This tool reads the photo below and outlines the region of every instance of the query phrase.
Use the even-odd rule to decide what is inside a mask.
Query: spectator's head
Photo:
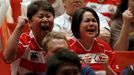
[[[112,18],[115,18],[122,17],[122,13],[129,8],[132,12],[134,15],[134,0],[121,0],[119,5],[118,6],[114,17]]]
[[[54,55],[48,58],[46,71],[47,75],[80,75],[81,67],[80,59],[77,55],[77,54],[73,52],[66,48],[61,48],[56,51]]]
[[[29,27],[30,27],[32,31],[34,36],[35,36],[35,38],[39,44],[40,45],[42,40],[46,34],[52,31],[54,24],[54,9],[51,5],[51,3],[50,5],[47,1],[43,1],[39,0],[40,1],[35,1],[28,6],[27,16],[29,19],[29,24],[30,22]]]
[[[35,1],[31,3],[28,7],[27,16],[29,20],[32,20],[32,18],[38,11],[42,10],[43,11],[47,11],[51,13],[51,15],[52,13],[54,17],[54,9],[51,5],[51,3],[50,5],[47,1],[39,0],[40,1]]]
[[[72,18],[72,25],[71,26],[73,27],[71,27],[73,34],[76,38],[81,39],[85,37],[92,37],[90,38],[94,37],[93,38],[98,36],[100,32],[99,25],[100,27],[99,19],[97,14],[93,9],[88,7],[83,7],[85,8],[81,8],[75,12]]]
[[[85,7],[85,3],[84,0],[63,0],[63,2],[65,9],[68,15],[69,14],[71,16],[72,16],[74,12],[78,9],[82,7]]]
[[[27,75],[40,75],[36,73],[26,73],[28,74],[24,74]]]
[[[121,73],[121,75],[134,75],[134,64],[130,65],[124,69],[123,70]]]
[[[131,50],[129,51],[134,50],[134,32],[132,32],[131,34],[130,32],[129,39],[129,50]]]
[[[67,38],[66,38],[65,34],[64,34],[61,32],[51,32],[47,34],[44,38],[42,42],[43,49],[46,51],[48,56],[54,55],[52,54],[56,52],[57,49],[58,51],[58,48],[65,48],[63,47],[68,48]]]

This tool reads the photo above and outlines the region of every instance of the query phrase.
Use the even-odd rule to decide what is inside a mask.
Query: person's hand
[[[123,21],[129,23],[133,20],[133,15],[131,11],[130,12],[129,7],[127,10],[123,12],[122,17],[123,17]]]
[[[100,63],[105,64],[103,65],[108,64],[109,57],[105,54],[103,53],[99,53],[101,54],[98,54],[100,59]]]
[[[82,68],[83,68],[88,64],[91,62],[91,54],[85,54],[80,57],[81,59]]]
[[[18,22],[17,27],[22,28],[23,29],[28,22],[28,19],[26,17],[20,16],[18,18]]]
[[[92,58],[91,54],[86,54],[81,58],[85,63],[89,64],[91,62],[91,58]]]

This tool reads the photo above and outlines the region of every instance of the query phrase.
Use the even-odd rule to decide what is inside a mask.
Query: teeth
[[[42,24],[41,27],[48,27],[50,25]]]

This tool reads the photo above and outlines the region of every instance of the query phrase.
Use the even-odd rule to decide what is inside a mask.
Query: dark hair
[[[121,75],[134,75],[134,64],[132,64],[128,66],[122,70]]]
[[[57,50],[56,51],[53,56],[49,57],[47,63],[46,71],[47,75],[56,75],[56,73],[60,66],[67,63],[76,64],[74,65],[78,66],[79,70],[81,70],[81,66],[80,59],[77,55],[77,54],[73,52],[66,48],[60,48]]]
[[[36,73],[26,73],[28,74],[24,74],[27,75],[40,75]]]
[[[134,75],[134,64],[133,64],[129,66],[128,67],[128,75]]]
[[[119,5],[118,6],[114,16],[113,15],[113,19],[117,19],[116,18],[122,17],[122,13],[126,10],[127,10],[128,6],[128,1],[130,0],[121,0]]]
[[[82,20],[83,14],[88,11],[92,13],[96,19],[98,23],[98,34],[95,36],[98,36],[100,32],[99,26],[100,26],[99,18],[97,14],[93,9],[88,7],[86,7],[82,8],[78,9],[80,10],[76,10],[72,18],[72,23],[71,28],[73,35],[77,38],[81,38],[80,35],[80,24]]]
[[[130,33],[129,36],[129,46],[128,50],[131,51],[133,51],[134,49],[134,33]]]
[[[27,16],[29,19],[30,20],[31,20],[33,15],[36,13],[37,13],[37,11],[41,10],[48,11],[52,13],[54,16],[54,9],[51,4],[50,4],[46,1],[39,0],[37,1],[36,1],[32,3],[28,6],[27,15]]]
[[[44,38],[42,42],[42,46],[45,51],[48,51],[48,45],[47,45],[49,41],[51,41],[53,39],[62,39],[66,41],[67,43],[67,39],[64,33],[60,32],[53,32],[55,31],[48,33]]]

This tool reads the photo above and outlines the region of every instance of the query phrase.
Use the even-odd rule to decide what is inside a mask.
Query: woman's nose
[[[42,21],[48,21],[48,20],[45,16],[44,18],[43,16]]]
[[[88,23],[91,25],[93,25],[93,22],[91,21]]]

